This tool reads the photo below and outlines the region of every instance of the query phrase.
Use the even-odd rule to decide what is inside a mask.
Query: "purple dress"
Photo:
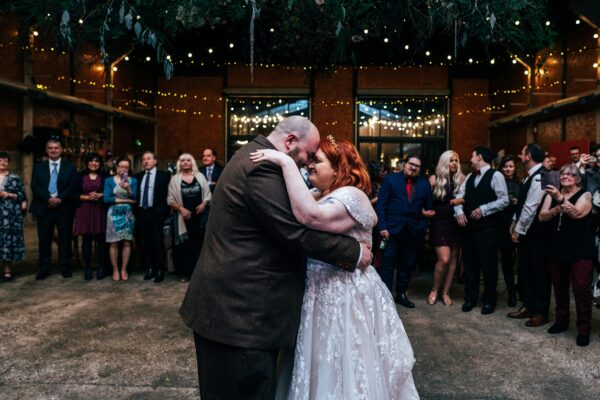
[[[461,245],[461,240],[462,232],[460,227],[454,217],[454,207],[450,204],[450,200],[454,197],[453,192],[455,188],[454,182],[450,181],[446,186],[446,196],[442,199],[433,198],[433,209],[436,215],[432,218],[430,228],[430,238],[433,246],[448,246],[452,247]]]
[[[106,227],[106,213],[103,201],[83,201],[82,199],[80,207],[76,209],[74,232],[76,235],[97,234],[104,234]],[[102,178],[98,175],[95,180],[90,179],[89,175],[86,174],[83,176],[81,192],[83,194],[88,194],[92,192],[97,192],[102,193]]]

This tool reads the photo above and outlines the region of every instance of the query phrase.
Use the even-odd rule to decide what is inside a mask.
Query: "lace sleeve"
[[[343,187],[336,190],[328,196],[326,201],[330,201],[330,199],[334,199],[342,203],[350,215],[365,229],[369,230],[376,224],[377,220],[375,212],[366,194],[358,188],[352,187]]]

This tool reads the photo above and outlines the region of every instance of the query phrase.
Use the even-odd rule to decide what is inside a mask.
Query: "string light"
[[[213,49],[211,48],[209,48],[208,51],[209,54],[212,54],[213,53]]]
[[[520,25],[520,21],[518,20],[517,20],[514,22],[516,26],[519,26]]]
[[[188,58],[192,58],[193,56],[193,55],[191,52],[187,54]]]
[[[368,34],[369,30],[368,29],[364,29],[363,31],[365,35]]]
[[[39,36],[39,32],[37,31],[33,31],[33,35],[36,37]]]
[[[127,56],[125,56],[124,59],[125,61],[129,61],[129,57]]]
[[[119,71],[118,70],[118,67],[116,66],[115,66],[111,69],[115,72]]]
[[[148,55],[146,58],[146,61],[150,61],[151,59],[150,55],[149,57]]]
[[[234,43],[230,43],[229,46],[230,48],[234,48]]]
[[[575,21],[575,24],[579,25],[581,21],[578,19]]]
[[[598,33],[595,33],[593,36],[594,39],[598,39],[599,36]]]
[[[388,43],[389,41],[390,40],[386,37],[385,39],[384,37],[384,43]]]
[[[405,50],[409,50],[409,48],[410,48],[408,44],[407,43],[404,47]]]
[[[430,51],[426,51],[425,54],[426,56],[430,56],[431,52],[430,54]]]
[[[552,25],[551,24],[551,22],[550,21],[546,21],[545,25],[548,26]]]
[[[594,63],[593,66],[593,68],[598,68],[599,64],[598,63]]]

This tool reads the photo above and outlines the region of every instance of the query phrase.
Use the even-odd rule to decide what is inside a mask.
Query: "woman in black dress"
[[[500,253],[502,265],[502,271],[508,294],[508,299],[507,303],[508,307],[515,307],[517,303],[516,292],[517,294],[517,285],[515,285],[514,270],[516,255],[516,244],[511,240],[510,228],[515,211],[521,185],[520,181],[516,175],[516,158],[510,154],[502,158],[498,168],[504,176],[508,192],[509,200],[509,206],[499,213],[498,222],[498,246]]]
[[[431,243],[435,248],[437,259],[434,272],[433,286],[427,300],[430,305],[436,304],[439,294],[439,289],[444,279],[441,298],[444,304],[449,307],[453,302],[449,295],[450,288],[456,268],[461,244],[461,230],[454,217],[454,207],[461,201],[454,198],[465,178],[461,171],[458,154],[452,150],[448,150],[441,155],[437,165],[435,175],[431,176],[429,181],[433,192],[433,209],[435,213],[431,221],[430,230]]]
[[[203,221],[202,216],[211,197],[210,189],[205,177],[199,171],[195,160],[192,155],[185,153],[180,155],[177,164],[177,172],[170,181],[167,202],[176,212],[173,219],[173,234],[174,238],[173,259],[176,271],[183,282],[189,281],[199,256],[204,238]]]

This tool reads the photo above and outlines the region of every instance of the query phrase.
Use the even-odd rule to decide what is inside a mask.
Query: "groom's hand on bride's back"
[[[365,271],[371,264],[373,257],[373,255],[371,251],[371,245],[363,244],[365,243],[360,243],[362,252],[361,253],[361,257],[357,266],[357,268],[361,270],[361,271]]]

